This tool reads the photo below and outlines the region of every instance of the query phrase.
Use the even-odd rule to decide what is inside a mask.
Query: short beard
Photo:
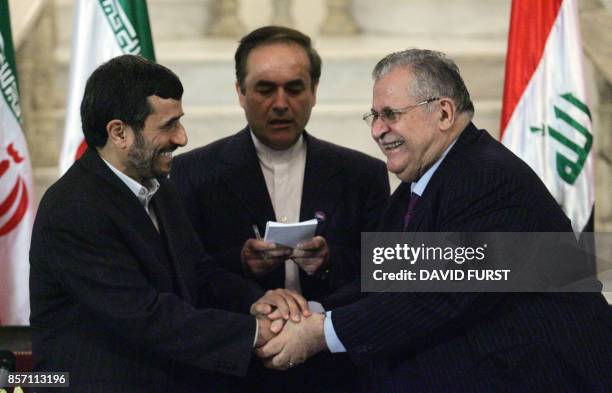
[[[142,135],[141,131],[135,131],[134,134],[135,139],[134,144],[127,154],[127,164],[130,172],[132,172],[136,179],[148,180],[156,176],[155,175],[153,165],[154,152],[149,154],[144,137]]]

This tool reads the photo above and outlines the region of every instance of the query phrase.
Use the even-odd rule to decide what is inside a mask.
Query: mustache
[[[176,145],[172,145],[166,147],[157,149],[155,153],[156,154],[158,154],[170,152],[173,152],[180,146]]]

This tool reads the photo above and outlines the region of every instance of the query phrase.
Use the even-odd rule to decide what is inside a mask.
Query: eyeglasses
[[[401,115],[406,113],[412,109],[428,104],[439,99],[439,97],[433,97],[419,103],[401,108],[385,108],[380,112],[372,110],[369,112],[364,114],[362,118],[370,128],[376,120],[381,119],[384,123],[388,125],[393,124],[398,121]]]

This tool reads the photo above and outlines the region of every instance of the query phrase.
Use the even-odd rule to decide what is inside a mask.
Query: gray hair
[[[474,109],[469,93],[459,72],[457,65],[442,52],[418,49],[410,49],[389,54],[377,63],[372,73],[373,80],[378,81],[396,67],[407,67],[414,77],[409,90],[417,99],[424,100],[435,97],[449,97],[455,102],[458,112],[467,112],[473,115]]]

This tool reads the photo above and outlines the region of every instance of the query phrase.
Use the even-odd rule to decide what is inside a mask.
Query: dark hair
[[[458,112],[474,113],[474,107],[467,89],[455,63],[442,52],[418,49],[411,49],[403,51],[391,53],[377,63],[372,73],[373,79],[378,80],[383,77],[394,68],[400,66],[408,67],[414,77],[410,91],[418,100],[424,100],[435,97],[449,97],[456,103]]]
[[[243,93],[245,92],[244,80],[246,76],[246,65],[248,56],[251,50],[259,46],[275,43],[293,43],[302,47],[305,51],[308,57],[310,65],[310,75],[313,88],[318,83],[321,72],[321,58],[313,47],[310,37],[296,30],[290,28],[279,26],[265,26],[255,30],[243,37],[240,41],[234,57],[235,61],[235,71],[237,80]]]
[[[123,55],[114,58],[99,66],[88,79],[80,109],[82,122],[82,128],[87,144],[92,147],[103,147],[107,141],[106,125],[113,119],[119,119],[128,125],[136,132],[143,130],[145,119],[151,114],[152,109],[147,99],[150,96],[155,95],[165,99],[169,98],[180,100],[183,93],[183,87],[178,77],[169,69],[139,56],[129,55]]]

